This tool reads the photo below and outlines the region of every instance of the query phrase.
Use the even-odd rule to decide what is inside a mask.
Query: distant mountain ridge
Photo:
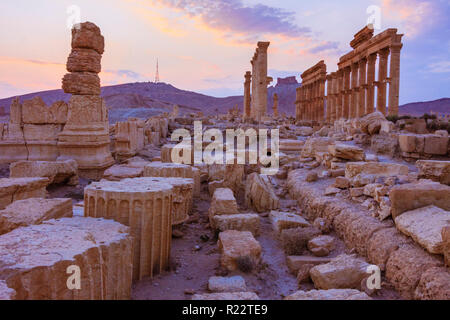
[[[104,99],[109,110],[110,122],[114,122],[127,119],[129,117],[140,117],[144,118],[165,112],[170,112],[175,104],[179,105],[181,114],[185,114],[202,111],[205,115],[212,115],[218,113],[226,113],[229,109],[238,105],[239,110],[243,111],[243,96],[234,96],[219,98],[198,93],[179,89],[169,84],[164,83],[138,82],[102,87],[101,94]],[[302,85],[291,79],[288,81],[278,81],[276,85],[268,87],[268,114],[272,114],[273,94],[277,93],[279,100],[279,113],[293,116],[295,112],[296,88]],[[450,114],[450,98],[444,98],[439,100],[406,104],[399,107],[401,115],[409,114],[415,116],[419,116],[425,113],[436,112],[443,114]],[[19,96],[20,101],[31,99],[36,96],[40,96],[48,106],[59,100],[69,101],[70,94],[65,94],[61,89],[32,93]],[[12,101],[15,97],[0,99],[0,105],[8,113]]]

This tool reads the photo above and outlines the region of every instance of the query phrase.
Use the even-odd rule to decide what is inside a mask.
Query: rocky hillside
[[[164,112],[170,112],[175,104],[179,104],[181,114],[203,111],[207,115],[218,113],[225,113],[237,104],[240,110],[243,111],[243,96],[235,96],[220,98],[205,95],[190,91],[181,90],[169,84],[163,83],[142,82],[102,87],[102,95],[110,111],[110,121],[114,122],[132,117],[140,117],[144,118]],[[277,93],[279,97],[279,112],[294,116],[295,111],[296,89],[300,84],[293,82],[280,82],[268,88],[268,112],[272,115],[273,94]],[[450,98],[445,98],[440,100],[407,104],[400,107],[400,115],[408,114],[418,117],[424,113],[436,112],[450,114]],[[20,96],[21,101],[33,98],[38,95],[48,104],[61,100],[68,101],[70,95],[65,93],[61,90],[52,90],[33,93]],[[0,106],[8,113],[13,97],[0,100]]]

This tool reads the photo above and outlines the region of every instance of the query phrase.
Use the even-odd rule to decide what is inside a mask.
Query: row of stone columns
[[[316,73],[320,63],[302,74],[303,81],[301,87],[297,89],[296,112],[296,120],[302,120],[325,121],[329,123],[341,118],[347,119],[360,118],[377,110],[385,115],[397,115],[399,103],[400,53],[402,46],[401,39],[403,35],[397,34],[397,29],[389,29],[373,38],[373,30],[366,27],[355,35],[355,39],[351,43],[353,51],[341,57],[337,71],[327,75],[325,80]],[[327,81],[326,115],[322,114],[325,110],[324,95],[325,81]],[[376,79],[376,70],[378,60],[378,79]],[[311,81],[311,75],[314,71],[314,77]],[[389,94],[387,98],[388,83],[389,85]],[[375,97],[375,88],[377,88],[377,94]]]

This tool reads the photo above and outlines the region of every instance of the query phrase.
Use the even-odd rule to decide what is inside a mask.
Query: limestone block
[[[364,150],[358,147],[339,143],[340,144],[330,145],[328,146],[328,150],[333,157],[335,157],[347,160],[356,161],[364,161],[365,159],[365,154]]]
[[[35,177],[44,177],[49,179],[49,184],[57,183],[57,184],[66,182],[71,185],[78,185],[78,177],[77,173],[78,165],[76,161],[72,160],[65,161],[21,161],[10,164],[10,178]]]
[[[188,165],[171,163],[167,163],[156,161],[157,162],[152,162],[146,165],[144,169],[144,177],[174,177],[193,178],[192,167]]]
[[[317,265],[329,263],[332,259],[324,257],[306,256],[287,256],[286,261],[288,268],[291,273],[296,274],[303,265],[309,264],[315,266]]]
[[[104,38],[101,34],[100,28],[99,28],[94,24],[90,22],[86,22],[80,24],[76,26],[72,29],[72,49],[76,49],[80,48],[91,49],[95,50],[98,54],[103,54],[104,50]]]
[[[304,145],[301,153],[301,157],[305,158],[314,157],[316,156],[316,153],[323,153],[328,152],[328,146],[334,144],[334,139],[323,137],[313,137],[315,138],[310,138],[306,141]]]
[[[30,198],[46,198],[46,188],[49,182],[48,178],[0,178],[0,210],[4,209],[7,206],[13,202],[18,200],[22,200]]]
[[[57,125],[51,124],[43,125],[25,124],[23,128],[24,133],[24,137],[27,142],[32,141],[52,141],[56,142],[58,135],[62,130],[61,125]]]
[[[138,150],[138,129],[137,122],[133,121],[120,121],[115,124],[115,147],[116,157],[119,159],[127,158],[135,155]]]
[[[377,231],[369,238],[367,245],[367,255],[368,259],[371,263],[375,264],[383,271],[385,270],[387,261],[390,255],[401,246],[413,242],[409,238],[405,236],[401,233],[395,228],[391,227],[392,228],[384,228]]]
[[[450,267],[450,226],[446,226],[441,230],[441,234],[443,242],[443,247],[445,263],[447,267]]]
[[[0,210],[0,235],[11,231],[19,227],[39,224],[46,220],[55,219],[66,217],[72,217],[73,213],[72,204],[72,199],[53,199],[31,198],[30,199],[20,200],[14,202],[8,206],[4,210]]]
[[[403,152],[411,152],[411,153],[416,151],[416,135],[410,134],[402,134],[397,138],[399,138],[399,142],[400,150]]]
[[[443,184],[450,185],[450,161],[446,161],[424,160],[417,160],[416,165],[419,170],[419,178],[424,179],[430,179],[434,181],[439,182]]]
[[[259,215],[255,214],[228,214],[226,215],[216,215],[212,217],[213,222],[212,223],[215,229],[221,232],[228,230],[246,231],[250,231],[255,236],[259,236],[260,220]]]
[[[404,212],[424,207],[429,205],[433,205],[450,212],[450,186],[443,185],[439,183],[426,180],[422,180],[417,182],[400,185],[397,185],[391,189],[389,196],[391,203],[391,209],[392,217],[395,218]]]
[[[112,219],[130,227],[131,234],[134,238],[133,267],[133,279],[135,280],[153,276],[168,267],[170,254],[172,227],[172,202],[173,188],[172,184],[155,181],[151,178],[136,178],[117,181],[108,181],[94,182],[85,188],[85,217],[101,217]]]
[[[222,292],[224,293],[219,293],[199,294],[195,294],[192,296],[192,300],[245,300],[260,300],[258,296],[255,293],[251,292]]]
[[[395,218],[395,222],[398,229],[403,233],[411,237],[416,242],[426,249],[429,252],[433,254],[444,254],[443,241],[441,231],[445,226],[450,226],[450,211],[446,211],[432,205],[425,207],[405,212]]]
[[[391,254],[386,265],[386,277],[389,281],[402,296],[404,299],[411,299],[414,297],[414,293],[423,273],[429,269],[435,267],[439,267],[443,265],[441,261],[435,257],[429,254],[418,246],[410,244],[402,246]]]
[[[424,153],[434,155],[446,155],[448,151],[448,146],[449,138],[436,135],[425,135],[425,140]]]
[[[94,95],[99,96],[101,93],[100,83],[100,79],[98,75],[94,73],[82,72],[78,72],[74,73],[69,73],[64,76],[62,80],[62,87],[65,93],[69,93],[75,95]]]
[[[15,299],[22,300],[93,300],[130,299],[132,274],[132,238],[127,227],[111,220],[75,217],[47,221],[42,224],[19,228],[0,236],[0,252],[7,253],[0,255],[0,280],[4,280],[8,287],[16,291]],[[80,267],[81,285],[79,290],[70,290],[67,286],[69,275],[67,271],[70,266]]]
[[[176,144],[166,144],[161,147],[161,161],[165,163],[172,163],[172,151]],[[193,164],[194,162],[194,153],[192,150],[191,155],[190,163],[188,164]],[[180,157],[183,157],[183,154],[184,150],[180,148],[179,153]]]
[[[92,140],[93,130],[99,130],[106,131],[107,127],[107,112],[105,102],[101,97],[94,95],[72,95],[69,101],[69,109],[67,123],[65,129],[71,129],[74,125],[76,130],[88,128],[91,134],[91,138]]]
[[[101,54],[92,49],[74,48],[71,52],[67,60],[67,71],[72,72],[80,72],[101,73]]]
[[[255,266],[260,263],[261,255],[261,247],[258,241],[256,241],[251,232],[243,231],[227,230],[219,234],[218,246],[221,253],[221,265],[230,271],[234,271],[238,269],[238,260],[241,258],[249,258],[253,265]]]
[[[416,289],[414,298],[418,300],[439,300],[446,301],[450,300],[450,273],[447,268],[440,267],[442,268],[437,267],[435,268],[431,268],[423,273]]]
[[[251,173],[247,178],[245,188],[245,200],[248,207],[252,207],[258,212],[265,212],[270,210],[279,209],[279,199],[276,195],[267,175],[260,175],[257,173]]]
[[[318,290],[302,291],[300,290],[284,298],[284,300],[371,300],[371,298],[365,293],[358,290],[352,289],[330,289],[328,290]]]
[[[213,195],[216,188],[230,188],[236,196],[238,195],[243,186],[243,182],[245,173],[244,166],[246,165],[240,164],[223,165],[221,164],[214,164],[208,166],[208,178],[209,182],[208,187],[210,195]]]
[[[238,209],[236,200],[231,189],[227,188],[220,188],[215,190],[209,211],[213,215],[234,214],[238,213]]]
[[[208,289],[212,292],[246,292],[247,290],[246,284],[244,278],[240,276],[233,276],[229,277],[210,277],[208,281]]]
[[[350,183],[349,179],[348,179],[344,177],[339,176],[337,177],[336,177],[334,185],[336,188],[343,189],[348,189],[350,187]]]
[[[405,165],[397,164],[393,163],[371,162],[350,162],[346,164],[345,173],[345,177],[349,179],[354,177],[360,174],[366,174],[375,175],[379,177],[386,177],[394,175],[407,175],[409,172],[409,168]]]
[[[271,211],[269,216],[274,230],[279,235],[284,229],[288,229],[302,227],[307,227],[311,224],[302,217],[298,215],[293,213],[276,211]]]
[[[361,281],[368,276],[367,269],[370,266],[366,262],[353,256],[343,254],[335,258],[328,263],[319,265],[314,267],[310,270],[310,274],[316,288],[321,289],[360,289]]]
[[[114,181],[119,181],[128,178],[134,178],[141,177],[143,176],[144,168],[140,167],[132,167],[128,165],[115,165],[104,171],[103,178],[107,180]]]

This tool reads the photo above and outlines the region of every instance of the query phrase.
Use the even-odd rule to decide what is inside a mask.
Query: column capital
[[[390,48],[388,47],[384,47],[386,48],[383,48],[378,51],[381,58],[382,57],[384,58],[388,56],[390,52]]]

